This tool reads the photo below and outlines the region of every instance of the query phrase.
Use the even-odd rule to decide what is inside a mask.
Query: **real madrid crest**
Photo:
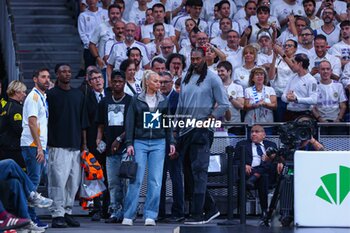
[[[236,94],[235,91],[231,91],[231,96],[234,96]]]
[[[246,78],[244,76],[240,76],[240,79],[244,80],[242,79]]]
[[[333,96],[336,98],[338,98],[339,94],[336,92],[334,92]]]

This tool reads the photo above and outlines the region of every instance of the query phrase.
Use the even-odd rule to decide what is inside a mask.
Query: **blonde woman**
[[[15,160],[17,164],[23,168],[25,167],[25,163],[21,154],[20,139],[22,131],[22,119],[23,103],[26,96],[26,92],[27,88],[23,82],[16,80],[9,84],[7,89],[8,101],[3,110],[4,115],[2,116],[0,142],[0,147],[1,153],[0,160],[9,158]]]
[[[144,74],[142,82],[142,93],[134,95],[129,107],[126,120],[126,137],[127,155],[133,156],[138,165],[136,179],[130,182],[128,188],[124,204],[125,210],[122,225],[133,225],[133,220],[136,216],[138,202],[138,198],[146,167],[148,167],[147,188],[146,199],[144,209],[145,226],[152,226],[156,225],[155,220],[157,219],[160,199],[160,193],[161,189],[166,140],[170,143],[170,151],[169,156],[172,156],[175,152],[174,142],[171,128],[163,128],[162,121],[163,116],[168,114],[168,99],[159,92],[160,86],[159,75],[153,71],[147,70]]]

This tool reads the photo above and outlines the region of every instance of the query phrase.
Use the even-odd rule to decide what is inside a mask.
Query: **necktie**
[[[103,96],[103,94],[101,92],[99,95],[99,101],[97,102],[100,102],[102,100]]]
[[[261,144],[259,143],[255,143],[257,150],[257,154],[260,156],[264,155],[263,154],[262,147],[261,149]]]

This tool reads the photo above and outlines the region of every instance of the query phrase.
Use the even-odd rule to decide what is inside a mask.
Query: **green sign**
[[[339,173],[332,173],[322,176],[321,179],[323,183],[324,187],[321,185],[316,192],[316,196],[330,203],[331,204],[335,203],[337,205],[341,205],[350,191],[350,167],[340,166],[339,169]],[[338,201],[337,184],[337,176],[339,176],[339,199]],[[329,196],[326,191],[327,190],[329,194]],[[325,186],[326,190],[324,189]]]

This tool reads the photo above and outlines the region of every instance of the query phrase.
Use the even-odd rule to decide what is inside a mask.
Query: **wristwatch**
[[[120,143],[121,141],[122,143],[122,139],[119,135],[116,139],[116,141]]]

